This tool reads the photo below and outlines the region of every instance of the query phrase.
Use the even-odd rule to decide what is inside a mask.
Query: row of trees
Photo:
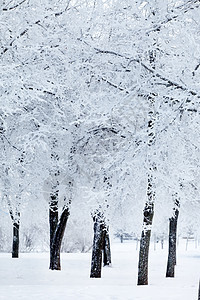
[[[176,225],[179,207],[198,206],[199,187],[198,172],[199,148],[197,142],[199,135],[199,49],[199,1],[135,1],[78,1],[25,1],[1,2],[1,29],[0,140],[1,145],[0,186],[2,205],[8,206],[13,225],[13,257],[18,257],[20,218],[28,202],[33,203],[38,198],[43,206],[42,195],[47,200],[49,207],[50,241],[50,269],[60,269],[60,249],[71,206],[75,203],[78,212],[79,208],[86,207],[91,214],[94,221],[94,238],[91,277],[100,277],[102,248],[107,253],[109,224],[126,216],[121,212],[144,205],[143,224],[140,247],[138,278],[138,285],[148,284],[148,256],[155,206],[161,207],[162,214],[170,218],[170,243],[167,276],[174,276],[174,267],[176,263],[175,247]]]

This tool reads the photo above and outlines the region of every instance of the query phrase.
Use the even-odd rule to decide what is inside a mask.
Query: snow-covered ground
[[[0,300],[7,300],[81,300],[165,300],[197,300],[197,289],[199,277],[200,263],[200,248],[196,248],[193,243],[189,244],[187,252],[185,249],[185,242],[183,241],[179,244],[178,251],[178,264],[176,268],[176,278],[172,279],[166,279],[165,274],[167,255],[167,246],[162,250],[159,243],[156,247],[154,251],[154,245],[151,245],[149,269],[149,286],[137,286],[137,269],[138,253],[135,242],[126,242],[122,244],[115,242],[112,243],[112,259],[113,263],[112,267],[103,268],[102,279],[89,279],[91,253],[82,254],[84,253],[62,254],[62,271],[52,271],[48,270],[49,257],[47,253],[34,253],[20,254],[20,259],[11,259],[11,254],[0,253]]]

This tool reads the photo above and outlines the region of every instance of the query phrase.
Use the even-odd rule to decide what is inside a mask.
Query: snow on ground
[[[176,278],[173,279],[165,278],[165,273],[167,257],[167,246],[163,251],[158,243],[154,251],[154,245],[151,245],[150,257],[149,282],[149,286],[137,286],[137,269],[138,253],[135,242],[126,242],[122,244],[116,242],[112,243],[112,257],[113,263],[112,267],[103,268],[102,279],[89,279],[91,253],[68,253],[62,254],[62,271],[48,271],[49,257],[48,253],[28,253],[20,254],[20,259],[11,259],[11,254],[0,253],[0,300],[61,300],[193,300],[197,300],[197,289],[199,277],[200,263],[200,248],[195,248],[194,244],[190,243],[186,252],[183,240],[178,248],[178,264],[176,268]]]

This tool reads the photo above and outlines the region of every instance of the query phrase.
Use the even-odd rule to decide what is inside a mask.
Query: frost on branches
[[[180,227],[183,232],[193,231],[198,235],[199,217],[193,212],[199,210],[199,183],[198,179],[199,149],[198,144],[199,134],[200,64],[199,60],[200,46],[199,30],[200,10],[199,1],[134,1],[73,1],[25,1],[1,1],[0,8],[1,19],[0,58],[0,143],[1,150],[0,177],[0,192],[3,210],[7,207],[14,227],[14,240],[18,237],[20,221],[23,215],[30,215],[36,206],[38,211],[45,214],[49,209],[50,237],[51,269],[60,269],[59,261],[61,245],[70,210],[69,229],[70,221],[78,226],[93,216],[95,226],[94,212],[98,211],[106,221],[106,226],[118,232],[129,230],[138,238],[142,232],[138,284],[148,284],[148,250],[152,228],[158,235],[166,235],[166,223],[174,218],[174,200],[173,195],[177,194],[180,201]],[[86,231],[91,234],[91,219]]]

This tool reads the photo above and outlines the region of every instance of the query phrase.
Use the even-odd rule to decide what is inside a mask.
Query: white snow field
[[[195,248],[194,243],[189,243],[187,251],[185,249],[185,243],[183,240],[178,247],[178,255],[176,271],[176,278],[172,279],[165,278],[165,273],[167,257],[167,247],[166,244],[163,251],[158,243],[156,247],[154,251],[154,245],[151,245],[149,268],[149,286],[137,286],[137,269],[138,253],[135,242],[126,242],[122,244],[115,242],[112,243],[112,259],[113,263],[112,267],[103,268],[102,279],[89,279],[91,253],[68,253],[62,254],[61,260],[62,264],[62,271],[48,271],[49,253],[32,253],[20,254],[20,259],[12,259],[10,254],[0,253],[0,300],[7,300],[72,300],[141,300],[197,300],[197,294],[200,265],[200,248]]]

